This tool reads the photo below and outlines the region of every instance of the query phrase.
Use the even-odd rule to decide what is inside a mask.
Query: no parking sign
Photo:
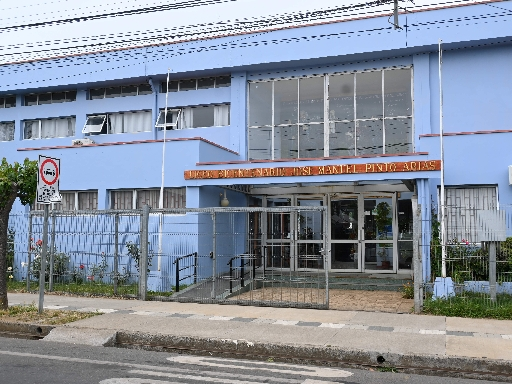
[[[60,163],[60,159],[53,158],[40,155],[39,157],[37,190],[36,203],[47,204],[61,201],[61,197],[59,193]]]

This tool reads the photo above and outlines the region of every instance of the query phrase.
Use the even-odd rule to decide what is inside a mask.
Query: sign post
[[[59,193],[60,163],[60,159],[51,158],[40,155],[38,166],[38,176],[36,202],[44,205],[43,228],[43,232],[39,278],[39,301],[38,312],[42,314],[43,310],[45,281],[46,261],[48,250],[48,226],[49,204],[61,201],[61,197]]]

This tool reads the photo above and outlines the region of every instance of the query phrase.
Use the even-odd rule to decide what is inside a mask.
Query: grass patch
[[[102,314],[98,312],[82,312],[74,311],[52,310],[44,310],[42,314],[38,314],[38,308],[33,304],[30,305],[19,305],[11,306],[6,310],[0,310],[0,321],[37,324],[48,325],[57,325],[64,324],[92,317],[94,316]]]
[[[505,294],[497,295],[497,301],[492,303],[488,296],[466,292],[463,296],[457,296],[447,299],[440,299],[434,300],[430,297],[424,301],[423,312],[427,314],[454,317],[477,318],[487,318],[503,320],[512,320],[512,296]]]

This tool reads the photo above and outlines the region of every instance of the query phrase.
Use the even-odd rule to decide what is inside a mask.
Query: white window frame
[[[108,114],[98,114],[100,115],[95,115],[87,116],[87,119],[85,124],[81,132],[85,134],[90,133],[101,133],[103,127],[108,116]],[[101,125],[95,124],[94,125],[88,124],[90,118],[91,119],[96,118],[100,118],[103,117],[103,121],[102,121]],[[108,132],[108,128],[107,126],[107,130]]]
[[[0,121],[0,125],[3,124],[7,125],[8,124],[12,124],[14,129],[13,134],[13,135],[12,139],[8,140],[1,140],[0,138],[0,142],[4,142],[13,141],[15,136],[16,129],[15,128],[15,122],[13,121]]]
[[[41,138],[42,121],[47,120],[54,120],[67,119],[65,120],[71,119],[75,119],[75,125],[76,123],[76,117],[74,116],[67,116],[65,117],[52,118],[36,119],[32,119],[24,120],[23,123],[23,140],[29,140],[46,139],[61,138],[70,137],[74,136],[74,134],[69,136],[56,136]],[[25,124],[29,122],[37,122],[38,124],[38,133],[37,137],[26,138],[25,135]]]
[[[155,127],[160,129],[162,130],[169,127],[173,130],[176,129],[181,129],[182,124],[181,123],[181,118],[182,108],[178,109],[174,108],[176,109],[168,109],[167,111],[167,115],[178,114],[174,123],[168,123],[164,122],[163,124],[159,124],[160,120],[164,121],[165,119],[165,109],[160,111],[160,112],[156,121]]]

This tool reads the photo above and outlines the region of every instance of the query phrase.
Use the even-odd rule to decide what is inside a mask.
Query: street
[[[492,382],[466,379],[448,378],[366,370],[331,368],[303,365],[284,364],[271,361],[256,361],[224,358],[219,356],[204,356],[125,349],[96,347],[48,342],[1,338],[0,355],[1,382],[12,384],[32,384],[40,383],[63,384],[92,384],[153,384],[204,383],[249,384],[268,383],[327,384],[331,383],[358,384],[397,383],[426,384],[443,382],[449,384],[491,383]]]

